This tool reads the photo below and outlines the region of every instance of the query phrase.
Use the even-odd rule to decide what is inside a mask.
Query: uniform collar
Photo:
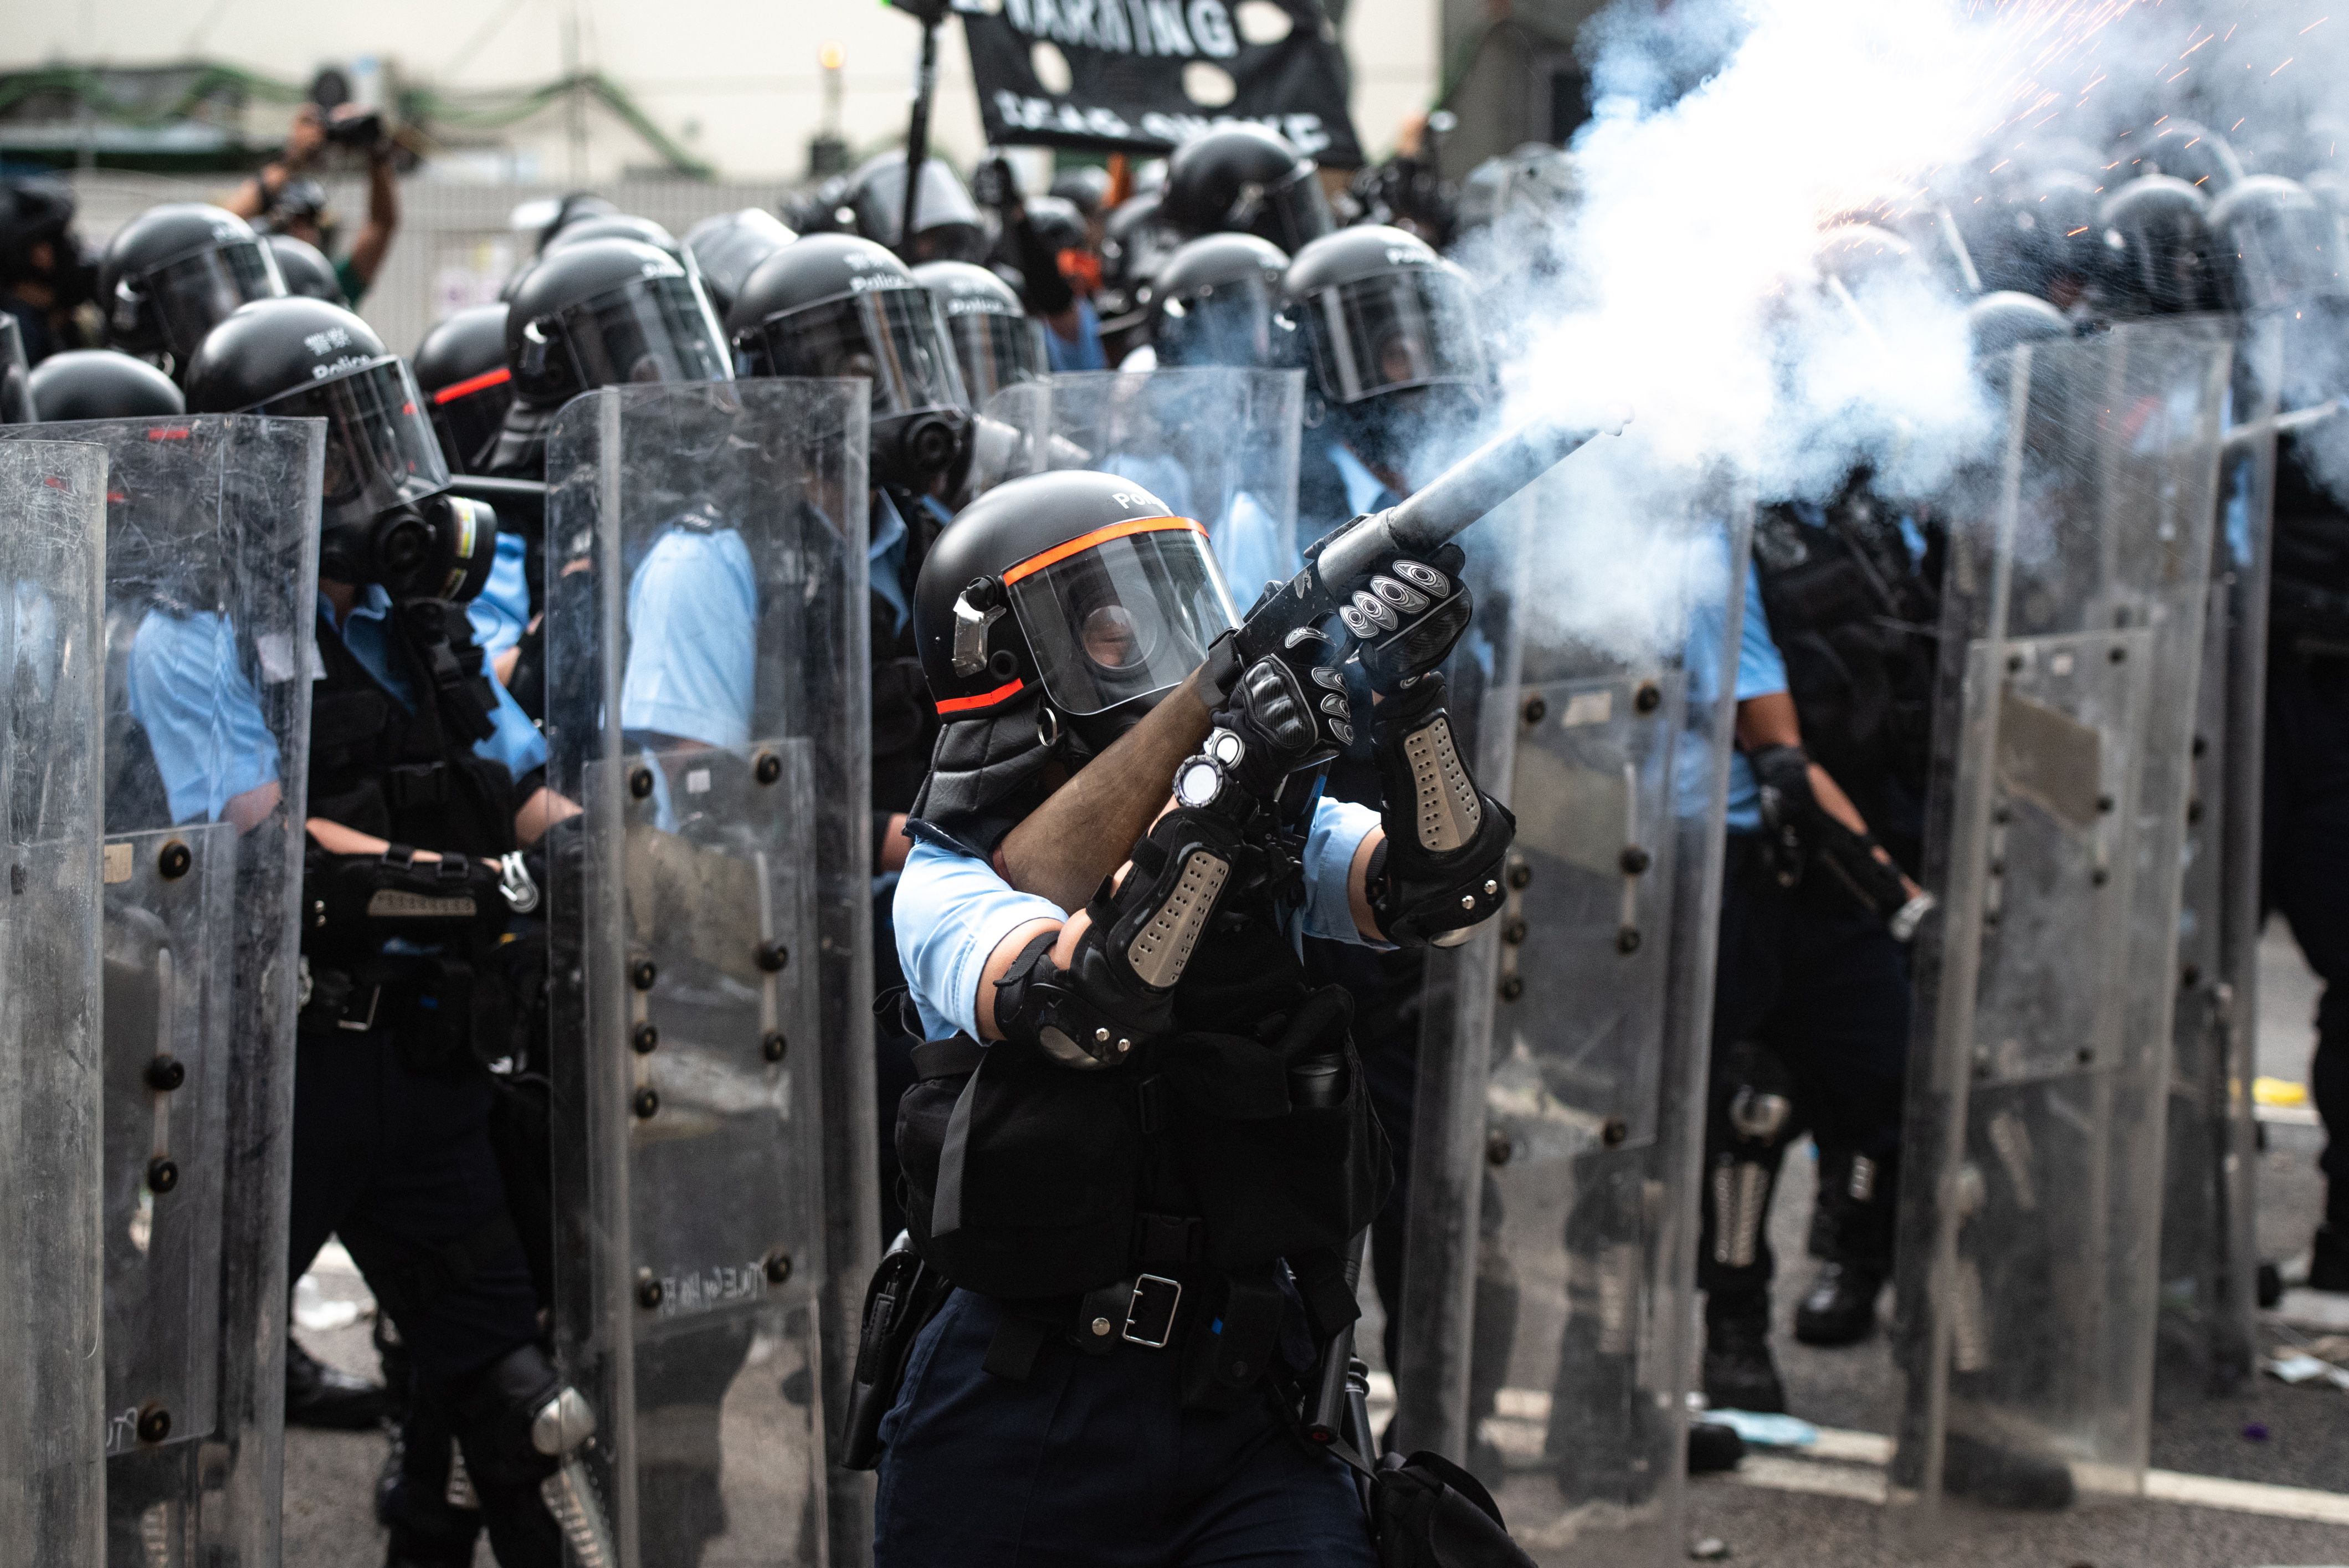
[[[333,603],[322,590],[317,593],[316,601],[319,614],[339,630],[347,633],[349,623],[361,619],[383,620],[389,617],[393,605],[388,591],[379,584],[368,583],[360,587],[347,621],[337,623]]]
[[[1400,504],[1401,498],[1361,461],[1342,441],[1333,441],[1329,447],[1330,458],[1338,470],[1346,491],[1350,514],[1360,515],[1381,511]]]

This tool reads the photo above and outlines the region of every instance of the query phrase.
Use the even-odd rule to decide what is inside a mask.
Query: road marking
[[[1894,1444],[1883,1434],[1820,1427],[1816,1442],[1800,1449],[1752,1450],[1728,1479],[1756,1488],[1885,1503],[1888,1490],[1881,1470],[1889,1461]],[[2143,1496],[2149,1500],[2270,1517],[2349,1525],[2349,1494],[2149,1469],[2145,1473]]]

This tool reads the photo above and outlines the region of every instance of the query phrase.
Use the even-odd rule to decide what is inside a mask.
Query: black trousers
[[[1880,1173],[1869,1223],[1854,1214],[1844,1227],[1846,1255],[1889,1272],[1892,1243],[1892,1178],[1898,1168],[1910,1010],[1910,974],[1907,952],[1875,918],[1822,876],[1787,889],[1764,865],[1755,836],[1733,834],[1729,840],[1713,1008],[1712,1081],[1708,1098],[1707,1172],[1736,1144],[1729,1122],[1741,1045],[1756,1045],[1781,1063],[1794,1089],[1795,1116],[1784,1137],[1808,1125],[1821,1142],[1875,1160]],[[1718,1306],[1765,1298],[1775,1267],[1765,1231],[1753,1263],[1735,1267],[1716,1260],[1714,1204],[1703,1202],[1698,1282]]]
[[[2349,658],[2308,659],[2279,649],[2270,658],[2266,694],[2261,895],[2264,908],[2282,913],[2310,966],[2324,982],[2316,1017],[2317,1041],[2311,1074],[2311,1090],[2329,1138],[2323,1163],[2328,1184],[2325,1222],[2337,1233],[2349,1237]]]

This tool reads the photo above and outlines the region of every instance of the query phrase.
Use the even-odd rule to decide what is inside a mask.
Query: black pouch
[[[959,1287],[1012,1300],[1077,1293],[1125,1274],[1133,1243],[1141,1144],[1133,1072],[1124,1065],[1089,1072],[1065,1068],[1033,1048],[1007,1040],[982,1046],[967,1036],[922,1044],[913,1052],[916,1082],[900,1099],[895,1134],[908,1229],[921,1254]]]
[[[1372,1528],[1381,1568],[1537,1568],[1533,1560],[1509,1536],[1497,1506],[1485,1487],[1464,1469],[1438,1455],[1423,1450],[1407,1458],[1391,1453],[1381,1459],[1372,1479]]]
[[[385,1003],[397,1005],[397,1047],[408,1069],[421,1075],[462,1076],[478,1068],[477,1044],[484,1040],[500,1040],[505,1032],[504,1013],[498,1004],[499,988],[465,960],[446,954],[417,958],[404,964],[401,978],[386,987]]]

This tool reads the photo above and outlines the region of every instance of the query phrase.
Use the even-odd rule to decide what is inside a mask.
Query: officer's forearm
[[[1359,931],[1368,941],[1384,941],[1385,938],[1377,922],[1369,890],[1369,871],[1377,848],[1387,838],[1383,826],[1371,828],[1360,843],[1350,863],[1347,884],[1350,912]]]
[[[327,819],[312,817],[307,819],[306,826],[310,837],[330,854],[347,856],[374,856],[385,854],[391,846],[388,840],[353,829]],[[427,849],[416,849],[413,857],[419,862],[437,862],[440,857],[438,852]]]
[[[515,815],[516,841],[526,846],[535,844],[555,824],[581,814],[582,808],[574,803],[542,785]]]
[[[240,834],[251,832],[272,815],[283,799],[282,786],[277,781],[272,782],[231,797],[223,807],[222,815],[235,826]]]
[[[1063,909],[1081,909],[1104,877],[1116,868],[1167,805],[1169,785],[1177,766],[1203,745],[1211,727],[1205,677],[1196,671],[1138,725],[1055,792],[1005,838],[996,856],[997,869],[1015,888],[1048,898]]]

